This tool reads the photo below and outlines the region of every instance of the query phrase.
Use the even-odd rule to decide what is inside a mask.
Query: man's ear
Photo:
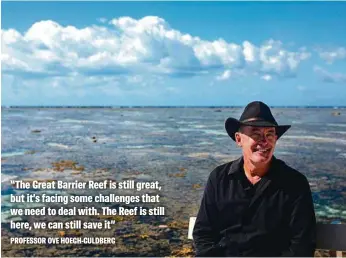
[[[241,143],[241,136],[239,132],[236,132],[235,135],[236,144],[240,147],[242,146]]]

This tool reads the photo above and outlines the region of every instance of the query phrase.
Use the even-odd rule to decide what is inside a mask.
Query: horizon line
[[[2,105],[1,107],[2,109],[11,108],[242,108],[247,105],[227,105],[229,106],[223,105],[120,105],[118,106],[106,105],[53,105]],[[346,108],[346,106],[330,105],[268,105],[269,107],[274,108]]]

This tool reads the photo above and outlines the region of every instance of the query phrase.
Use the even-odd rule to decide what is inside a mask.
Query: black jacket
[[[193,235],[197,256],[294,256],[302,257],[307,256],[314,257],[316,221],[312,197],[308,181],[304,175],[290,167],[280,160],[273,157],[270,170],[260,181],[253,186],[248,180],[243,169],[243,158],[227,163],[216,168],[210,175],[204,193],[194,228]]]

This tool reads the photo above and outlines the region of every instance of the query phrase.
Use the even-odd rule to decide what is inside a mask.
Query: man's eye
[[[273,133],[269,133],[265,136],[269,139],[273,139],[275,136],[275,134]]]
[[[253,133],[251,137],[255,139],[259,139],[261,136],[261,135],[257,133]]]

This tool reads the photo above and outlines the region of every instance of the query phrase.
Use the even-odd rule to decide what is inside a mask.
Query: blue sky
[[[262,100],[271,105],[346,105],[346,2],[100,2],[2,2],[2,76],[1,81],[2,105],[184,105],[245,105],[252,100]]]

